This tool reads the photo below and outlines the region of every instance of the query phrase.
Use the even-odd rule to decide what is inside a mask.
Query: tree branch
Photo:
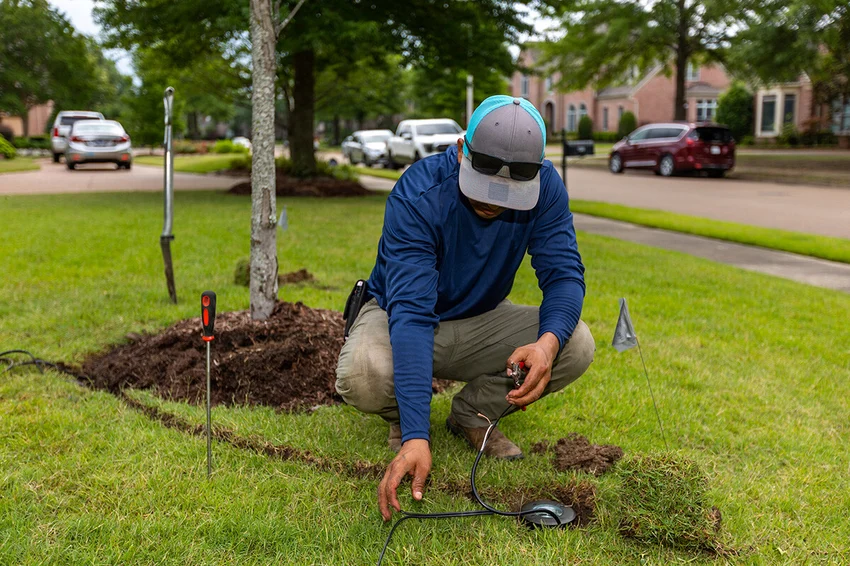
[[[297,4],[290,12],[286,19],[278,24],[275,31],[278,37],[281,33],[290,22],[305,1],[306,0],[300,0]],[[279,12],[281,0],[277,0],[275,6],[277,10],[277,16],[279,19]]]

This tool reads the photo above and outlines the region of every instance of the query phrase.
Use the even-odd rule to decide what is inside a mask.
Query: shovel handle
[[[203,340],[208,342],[213,340],[216,306],[216,294],[211,291],[204,291],[201,296],[201,315],[203,331]]]

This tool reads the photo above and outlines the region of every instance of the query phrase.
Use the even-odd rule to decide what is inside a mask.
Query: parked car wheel
[[[53,159],[53,163],[59,163],[60,161],[61,154],[55,153],[52,154]]]
[[[391,152],[389,152],[388,155],[388,165],[390,169],[397,170],[401,169],[403,166],[403,164],[398,163],[395,161],[393,156]]]
[[[414,159],[413,161],[414,163],[419,161],[421,158],[420,154],[417,150],[414,155]]]
[[[725,176],[726,172],[726,170],[710,170],[707,172],[709,177],[714,178],[721,178]]]
[[[619,153],[615,153],[610,156],[609,162],[609,168],[611,172],[615,174],[619,174],[623,172],[623,166],[622,159]]]
[[[662,176],[667,177],[672,176],[675,171],[675,162],[672,155],[667,154],[663,156],[659,163],[658,168],[658,173]]]
[[[72,162],[66,162],[67,169],[72,170],[73,170],[76,168],[76,164]]]

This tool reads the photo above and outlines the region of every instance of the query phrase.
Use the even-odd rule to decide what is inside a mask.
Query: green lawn
[[[24,157],[18,157],[12,160],[0,159],[0,174],[4,173],[25,171],[36,170],[40,170],[40,164],[35,159]]]
[[[196,173],[212,173],[229,169],[231,161],[235,158],[245,155],[241,153],[235,153],[231,154],[177,155],[174,159],[174,170],[179,172]],[[152,156],[139,156],[134,158],[135,164],[164,166],[164,158],[161,156]]]
[[[354,169],[359,174],[383,178],[393,180],[398,180],[403,172],[404,171],[389,169],[368,167],[362,166],[355,166]]]
[[[578,240],[587,268],[588,291],[583,316],[597,339],[597,357],[588,374],[563,391],[502,422],[503,431],[527,450],[533,442],[579,432],[594,442],[619,444],[630,455],[657,453],[662,446],[637,351],[617,354],[610,346],[620,296],[627,296],[674,457],[694,460],[709,476],[708,502],[723,511],[722,544],[741,553],[723,557],[632,541],[619,534],[623,475],[616,470],[599,478],[553,472],[548,457],[530,454],[520,462],[483,463],[478,482],[496,495],[583,479],[597,484],[598,517],[587,529],[531,533],[511,520],[490,517],[403,524],[397,531],[384,564],[718,564],[844,563],[850,554],[850,453],[845,448],[850,429],[850,368],[848,362],[850,296],[720,265],[675,253],[581,233]],[[368,476],[332,473],[215,443],[213,480],[205,479],[205,440],[160,425],[107,393],[86,390],[53,373],[14,371],[0,378],[0,564],[374,564],[389,528],[381,522],[375,504],[376,480]],[[231,282],[234,265],[249,252],[250,200],[217,192],[177,192],[173,249],[179,306],[168,304],[157,237],[161,220],[161,197],[155,194],[94,194],[3,198],[0,221],[8,237],[0,239],[5,274],[0,280],[0,349],[25,348],[47,359],[74,361],[133,332],[156,330],[178,319],[198,315],[198,295],[207,288],[218,292],[220,312],[248,308],[248,290]],[[278,241],[281,273],[307,267],[324,287],[282,287],[281,298],[339,311],[353,279],[369,274],[380,230],[384,197],[352,199],[280,199],[289,208],[289,230]],[[266,408],[214,408],[213,420],[238,432],[345,462],[388,463],[385,424],[346,407],[326,407],[309,414],[282,414]],[[401,499],[406,508],[427,511],[475,508],[465,496],[445,490],[446,485],[465,486],[473,455],[442,428],[451,398],[437,396],[432,413],[434,469],[425,502],[415,506],[407,493]],[[511,299],[534,305],[541,297],[528,261],[517,275]],[[156,400],[143,391],[135,397],[199,423],[204,421],[202,407]]]
[[[650,209],[643,209],[595,201],[570,200],[571,211],[629,222],[635,224],[714,238],[806,255],[850,264],[850,240],[797,232],[753,226]]]

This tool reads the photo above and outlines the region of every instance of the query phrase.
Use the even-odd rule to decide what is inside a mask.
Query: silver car
[[[53,158],[54,163],[58,163],[60,158],[65,152],[67,148],[67,138],[73,126],[77,121],[84,120],[104,120],[104,116],[100,112],[82,111],[61,111],[57,115],[54,121],[51,139]]]
[[[76,122],[71,129],[65,154],[65,158],[68,169],[75,169],[77,164],[88,163],[116,163],[119,169],[123,168],[130,169],[132,165],[132,150],[130,138],[119,122],[110,120],[85,120]]]
[[[362,163],[368,167],[376,163],[380,163],[385,162],[387,156],[386,145],[386,140],[393,136],[393,132],[389,130],[361,130],[355,132],[343,141],[342,146],[343,157],[347,157],[352,164],[358,163]]]

